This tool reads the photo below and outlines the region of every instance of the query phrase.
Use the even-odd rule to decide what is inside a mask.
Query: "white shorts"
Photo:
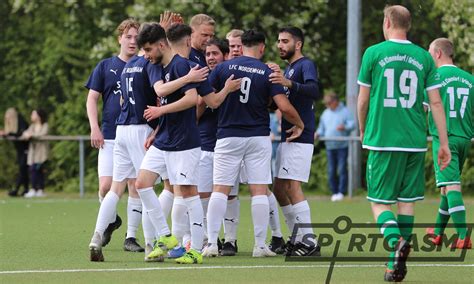
[[[201,155],[199,163],[198,193],[211,193],[213,190],[213,176],[214,152],[205,151],[201,151]],[[238,195],[239,185],[239,179],[237,179],[234,185],[231,190],[230,195],[234,196]]]
[[[113,175],[113,152],[115,140],[111,139],[107,139],[109,140],[104,140],[104,142],[103,147],[99,149],[98,160],[98,174],[99,178],[102,177],[112,177]]]
[[[163,151],[165,155],[165,162],[167,169],[169,181],[171,185],[198,185],[199,170],[198,170],[201,153],[200,147],[182,151]]]
[[[141,169],[147,170],[158,174],[162,180],[168,179],[168,174],[166,165],[165,160],[165,152],[159,149],[152,145],[146,153],[145,157],[144,157],[142,162],[140,168]]]
[[[113,172],[113,180],[116,181],[121,182],[127,178],[136,178],[146,151],[144,144],[147,138],[152,131],[151,127],[145,124],[143,125],[117,125],[113,159],[114,163]]]
[[[314,148],[313,144],[301,143],[288,142],[284,142],[279,144],[276,155],[276,177],[282,179],[286,179],[299,181],[304,182],[308,182],[311,168],[312,157]]]
[[[214,168],[213,172],[214,178],[214,184],[232,186],[238,178],[243,161],[247,178],[248,184],[271,184],[272,180],[271,175],[271,141],[269,136],[260,136],[256,137],[229,137],[217,140],[214,155]]]

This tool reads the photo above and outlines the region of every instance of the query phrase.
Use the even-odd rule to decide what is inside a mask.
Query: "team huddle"
[[[251,209],[254,231],[253,257],[273,257],[279,254],[300,257],[320,257],[320,247],[312,229],[298,224],[312,224],[310,208],[300,185],[309,179],[316,125],[313,102],[321,97],[316,64],[303,55],[304,35],[299,28],[290,26],[279,29],[277,42],[280,58],[289,62],[284,71],[278,64],[261,62],[266,47],[264,34],[256,30],[231,30],[224,41],[214,37],[216,22],[205,14],[194,15],[187,26],[178,14],[165,12],[158,23],[139,23],[129,19],[121,23],[117,29],[121,54],[101,61],[95,68],[86,85],[88,89],[87,109],[91,130],[91,145],[99,149],[98,167],[100,207],[92,239],[89,246],[91,261],[104,261],[102,248],[110,242],[112,232],[121,226],[122,221],[116,211],[118,201],[128,186],[127,233],[124,244],[124,250],[145,252],[145,262],[160,262],[169,257],[182,264],[200,264],[204,257],[231,256],[238,252],[237,238],[240,210],[238,191],[240,183],[248,184],[251,196]],[[358,110],[363,147],[370,150],[367,173],[368,193],[377,223],[395,251],[390,256],[385,277],[386,281],[401,281],[405,276],[411,230],[399,228],[389,205],[399,202],[398,222],[413,224],[413,202],[424,198],[423,164],[426,147],[423,102],[423,89],[427,90],[436,144],[436,154],[441,162],[437,173],[445,174],[451,157],[451,135],[455,135],[465,151],[457,156],[457,174],[447,175],[437,184],[448,192],[449,213],[456,223],[455,213],[465,213],[461,208],[462,198],[457,194],[455,210],[451,210],[450,196],[454,191],[460,194],[460,173],[472,135],[471,110],[472,74],[462,74],[471,87],[457,89],[457,97],[464,98],[461,117],[471,124],[460,128],[459,132],[451,132],[451,122],[447,133],[444,111],[438,90],[442,80],[429,53],[399,36],[399,17],[405,12],[401,6],[386,7],[384,23],[387,41],[366,50],[359,78],[360,90]],[[276,157],[276,171],[272,177],[269,109],[278,109],[282,112],[281,138]],[[279,204],[290,232],[298,228],[290,239],[285,240],[280,231]],[[136,242],[136,233],[141,222],[146,243],[143,248]],[[100,128],[97,117],[97,102],[103,96],[102,123]],[[165,185],[158,197],[152,186],[161,181]],[[447,55],[434,41],[432,54]],[[436,228],[432,232],[434,241],[444,233]],[[270,243],[265,243],[269,225],[272,235]],[[407,127],[413,128],[414,134],[402,135]],[[224,240],[218,239],[222,224],[224,228]],[[388,177],[386,171],[394,171],[401,174]],[[471,242],[460,233],[460,241]],[[395,120],[413,124],[390,123]],[[167,221],[171,213],[171,230]],[[453,184],[457,190],[450,190]]]

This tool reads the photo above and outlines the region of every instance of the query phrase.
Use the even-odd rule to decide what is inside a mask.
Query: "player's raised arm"
[[[148,121],[158,118],[166,114],[170,113],[174,113],[188,109],[194,106],[196,106],[197,102],[197,98],[198,94],[195,88],[186,91],[184,96],[182,98],[175,102],[158,107],[156,106],[147,106],[147,108],[144,112],[144,118]]]
[[[292,133],[290,137],[287,138],[287,142],[291,141],[299,137],[302,133],[304,129],[304,124],[301,118],[295,108],[291,104],[285,94],[274,95],[273,99],[280,110],[284,118],[289,122],[294,125],[294,126],[287,131],[288,133]]]
[[[440,167],[440,171],[447,167],[451,159],[451,153],[449,149],[447,133],[446,122],[446,118],[444,109],[439,93],[439,89],[433,89],[428,91],[429,102],[431,111],[438,133],[440,144],[438,154],[438,164]]]
[[[366,121],[369,103],[370,93],[370,87],[360,85],[357,108],[358,114],[359,126],[361,141],[362,143],[365,130]]]
[[[86,105],[87,113],[89,121],[91,132],[90,136],[91,138],[91,146],[95,148],[101,148],[104,143],[104,138],[99,126],[98,121],[98,114],[97,107],[99,98],[101,94],[94,90],[90,89],[88,93]]]

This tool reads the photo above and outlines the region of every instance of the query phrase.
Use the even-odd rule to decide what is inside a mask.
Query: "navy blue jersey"
[[[200,117],[198,125],[200,134],[201,142],[201,150],[206,151],[213,152],[216,144],[217,136],[216,138],[217,133],[218,115],[218,109],[213,109],[207,106],[204,112]],[[209,83],[209,79],[204,82]]]
[[[271,98],[276,95],[286,93],[281,85],[273,84],[269,81],[269,75],[273,72],[268,66],[259,60],[251,57],[241,56],[231,60],[223,62],[216,66],[209,78],[213,87],[217,90],[221,90],[224,86],[227,79],[234,73],[234,78],[242,78],[241,88],[237,91],[229,94],[219,108],[218,117],[218,124],[217,139],[228,137],[239,137],[268,136],[270,132],[268,105]]]
[[[315,118],[313,107],[314,96],[310,96],[303,94],[295,88],[287,89],[285,86],[286,93],[290,102],[297,111],[305,125],[302,135],[293,141],[293,142],[314,144],[314,135],[316,127]],[[313,83],[316,84],[315,88],[318,93],[318,76],[315,64],[309,59],[305,57],[302,57],[285,68],[284,76],[294,82],[301,84]],[[286,129],[287,130],[294,126],[283,118],[282,119],[281,141],[285,141],[287,137]]]
[[[122,92],[123,102],[120,115],[117,121],[117,125],[132,125],[147,124],[146,120],[143,116],[147,105],[157,105],[157,97],[150,83],[148,73],[150,69],[160,72],[161,71],[150,68],[151,63],[142,56],[138,56],[136,55],[130,59],[124,68],[121,77]],[[153,128],[156,128],[158,122],[156,120],[147,123]]]
[[[194,48],[191,48],[191,51],[189,57],[190,60],[198,64],[202,67],[206,67],[207,65],[206,61],[205,54],[198,50]]]
[[[116,129],[115,122],[120,113],[120,105],[121,87],[120,76],[126,63],[117,56],[116,56],[102,60],[103,61],[99,62],[90,76],[85,86],[87,88],[101,93],[103,101],[101,130],[105,139],[115,139]]]
[[[200,147],[201,143],[196,118],[196,106],[179,112],[164,115],[160,120],[160,127],[154,142],[154,146],[165,151],[182,151]],[[190,71],[191,67],[189,60],[176,54],[171,61],[163,70],[161,79],[166,83],[175,80],[184,76]],[[186,91],[195,88],[200,95],[207,95],[213,91],[209,84],[206,91],[206,84],[191,83],[184,86],[168,96],[161,98],[161,105],[165,105],[173,103],[179,100],[184,96]]]

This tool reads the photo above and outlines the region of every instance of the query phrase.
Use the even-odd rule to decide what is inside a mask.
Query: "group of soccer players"
[[[312,229],[302,226],[292,238],[285,242],[281,233],[277,202],[281,207],[289,231],[293,232],[296,224],[311,224],[310,208],[301,189],[301,183],[309,181],[315,126],[313,101],[321,97],[316,65],[303,55],[304,35],[298,27],[285,27],[279,31],[277,45],[280,57],[289,63],[284,72],[277,64],[261,62],[265,49],[265,36],[257,30],[231,30],[224,41],[214,37],[216,22],[205,14],[194,15],[187,26],[179,14],[165,12],[158,23],[139,24],[133,20],[126,20],[118,26],[119,55],[101,61],[94,70],[86,86],[89,90],[87,108],[91,129],[91,145],[99,149],[99,198],[101,202],[96,225],[90,245],[91,261],[104,261],[102,249],[110,240],[111,235],[122,223],[115,210],[120,197],[128,185],[127,233],[124,248],[131,251],[145,251],[145,261],[163,261],[166,255],[184,264],[202,263],[204,256],[232,256],[237,252],[237,229],[240,209],[238,195],[239,182],[249,184],[254,235],[253,257],[270,257],[280,253],[295,256],[320,256],[320,248]],[[469,149],[472,132],[472,75],[452,65],[453,46],[447,39],[438,39],[431,44],[429,53],[406,39],[411,22],[409,10],[401,6],[389,6],[385,10],[383,29],[387,41],[368,48],[364,55],[358,82],[360,86],[358,109],[360,130],[364,147],[370,150],[367,168],[368,197],[377,223],[394,251],[390,256],[385,275],[386,281],[402,281],[407,273],[405,262],[410,250],[409,241],[414,220],[414,202],[423,199],[424,181],[423,176],[426,136],[423,91],[427,91],[430,109],[430,130],[434,138],[434,152],[440,164],[435,163],[437,182],[443,194],[437,228],[430,230],[434,242],[438,242],[450,215],[456,224],[465,222],[465,212],[460,192],[460,173]],[[278,148],[275,178],[271,173],[271,143],[269,133],[269,108],[277,108],[283,113],[281,142]],[[465,230],[460,226],[458,248],[471,245]],[[101,94],[103,99],[102,130],[98,126],[97,103]],[[136,243],[136,232],[142,222],[146,248]],[[152,186],[161,179],[165,185],[158,197]],[[223,223],[225,235],[223,245],[217,236]],[[266,245],[267,229],[270,224],[272,232],[271,243]],[[398,220],[392,212],[391,204],[398,204]],[[447,124],[444,109],[450,110]],[[171,229],[166,221],[171,212]],[[272,192],[267,186],[273,182]]]
[[[320,97],[316,65],[302,54],[304,36],[300,28],[290,27],[281,29],[278,39],[279,55],[290,63],[289,67],[283,72],[278,65],[260,62],[265,50],[265,37],[262,32],[231,30],[226,40],[214,39],[215,23],[211,17],[201,14],[194,16],[186,26],[179,15],[167,12],[162,15],[159,23],[146,23],[140,26],[134,20],[126,20],[118,28],[121,51],[119,55],[100,62],[89,79],[88,114],[90,118],[92,145],[99,148],[99,195],[101,203],[90,248],[92,261],[103,261],[102,247],[110,241],[112,232],[122,224],[116,212],[117,204],[127,185],[129,190],[128,212],[128,228],[124,248],[131,251],[145,251],[145,261],[163,261],[166,252],[179,263],[202,263],[202,256],[232,256],[237,252],[237,229],[239,214],[238,188],[240,182],[248,184],[252,197],[252,212],[255,240],[253,257],[267,257],[286,252],[300,256],[319,255],[319,248],[312,230],[304,228],[292,239],[285,243],[281,232],[277,201],[283,206],[286,221],[291,232],[296,223],[311,223],[310,208],[302,192],[301,183],[308,181],[311,164],[315,123],[312,101]],[[271,143],[269,134],[269,110],[272,106],[283,113],[282,134],[282,143],[277,160],[278,168],[274,190],[278,198],[267,188],[272,182],[271,163]],[[104,102],[102,132],[97,123],[97,100],[102,93]],[[145,249],[138,246],[135,234],[141,220],[145,237]],[[153,188],[158,178],[164,181],[164,189],[158,197]],[[269,246],[265,243],[269,223],[272,230],[272,240]],[[217,237],[224,223],[225,238],[222,245]],[[166,219],[171,212],[171,231]]]

